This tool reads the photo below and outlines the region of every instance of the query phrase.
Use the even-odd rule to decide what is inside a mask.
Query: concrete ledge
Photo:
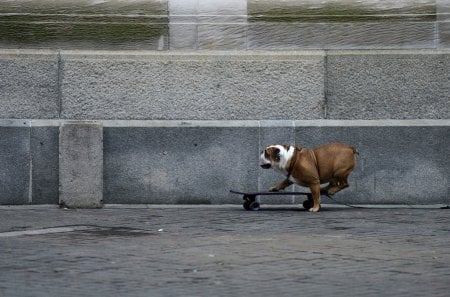
[[[225,120],[169,120],[112,120],[90,121],[95,122],[102,123],[103,127],[269,127],[293,127],[300,126],[334,127],[349,126],[362,127],[395,126],[393,127],[412,126],[433,126],[444,127],[450,125],[450,119],[421,119],[399,120],[392,119],[372,120],[340,120],[319,119],[315,120],[235,120],[231,121]],[[0,119],[0,127],[58,127],[67,122],[67,120],[40,119],[32,120],[8,119]],[[78,121],[68,121],[70,122],[76,122]]]

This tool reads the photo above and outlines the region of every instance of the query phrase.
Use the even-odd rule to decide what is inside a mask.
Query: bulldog
[[[302,148],[298,146],[286,145],[272,145],[265,148],[262,152],[260,158],[260,166],[265,169],[273,168],[287,177],[268,191],[279,191],[295,183],[305,187],[309,187],[313,196],[312,206],[308,211],[315,212],[320,211],[320,194],[332,195],[348,187],[348,177],[354,168],[356,163],[356,156],[357,152],[354,147],[338,143],[331,143],[312,148]],[[329,183],[326,187],[320,189],[320,184]]]

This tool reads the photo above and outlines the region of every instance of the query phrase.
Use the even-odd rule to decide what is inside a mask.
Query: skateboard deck
[[[312,194],[307,192],[270,192],[266,191],[258,192],[259,191],[251,192],[247,192],[232,190],[229,192],[233,194],[243,195],[243,199],[244,201],[243,206],[245,210],[252,210],[252,211],[260,209],[260,204],[256,200],[256,196],[273,196],[296,195],[302,195],[307,196],[307,200],[303,201],[303,207],[307,210],[313,206],[312,198]]]

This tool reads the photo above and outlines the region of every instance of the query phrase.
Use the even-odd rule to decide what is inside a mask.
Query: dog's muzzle
[[[271,164],[269,163],[267,164],[261,164],[260,166],[264,169],[270,169],[271,168]]]

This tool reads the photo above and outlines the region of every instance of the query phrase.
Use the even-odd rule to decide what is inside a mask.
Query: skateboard
[[[311,193],[303,192],[245,192],[230,190],[230,193],[241,195],[243,195],[243,199],[244,201],[243,206],[245,210],[251,211],[255,211],[260,209],[260,203],[256,201],[256,196],[272,196],[295,195],[302,195],[307,196],[307,200],[303,201],[303,207],[308,211],[313,205],[313,198]]]

